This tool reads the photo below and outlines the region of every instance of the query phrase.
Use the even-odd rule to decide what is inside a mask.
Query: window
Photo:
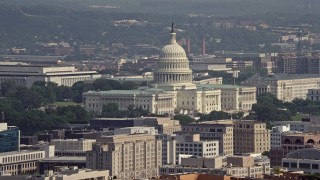
[[[289,167],[289,163],[287,162],[283,162],[282,166],[285,167]]]
[[[310,164],[308,163],[299,163],[299,168],[310,169]]]
[[[317,164],[312,164],[312,169],[319,169],[319,165]]]
[[[291,163],[291,168],[297,168],[297,163]]]

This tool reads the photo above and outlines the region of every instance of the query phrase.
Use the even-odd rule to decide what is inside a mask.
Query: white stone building
[[[177,135],[175,139],[176,148],[172,149],[176,152],[171,153],[176,155],[176,164],[180,164],[181,160],[181,156],[178,155],[188,155],[195,156],[211,158],[209,157],[215,157],[219,155],[219,141],[217,140],[200,140],[200,134],[184,134],[182,135]]]
[[[290,124],[286,124],[288,125],[281,125],[273,127],[272,128],[271,132],[270,133],[270,137],[271,135],[270,141],[271,149],[281,149],[282,145],[281,140],[281,135],[286,132],[290,131]]]
[[[296,98],[307,99],[308,89],[318,89],[320,86],[320,74],[274,74],[266,76],[255,75],[249,78],[243,82],[243,85],[256,87],[257,95],[269,92],[274,95],[280,100],[284,101],[289,102]]]
[[[31,87],[35,81],[53,82],[59,84],[57,85],[72,86],[76,82],[80,81],[96,79],[102,76],[95,71],[76,71],[75,66],[49,66],[31,65],[23,63],[24,64],[14,64],[11,63],[7,64],[0,64],[0,84],[7,81],[14,81],[16,85],[26,87]]]
[[[11,151],[13,152],[0,153],[0,170],[12,175],[16,175],[28,173],[33,173],[37,171],[37,169],[38,161],[45,158],[52,157],[54,156],[54,146],[46,146],[44,150],[30,151],[22,150],[24,151]]]
[[[154,83],[150,85],[152,87],[135,90],[124,90],[102,91],[90,91],[83,94],[84,100],[84,105],[87,110],[100,114],[102,110],[102,105],[110,103],[116,103],[121,110],[126,109],[130,105],[148,110],[152,113],[158,114],[189,113],[196,112],[205,113],[209,113],[212,111],[219,111],[223,109],[228,109],[241,111],[245,111],[251,109],[252,104],[256,103],[255,92],[255,88],[250,87],[230,86],[217,86],[200,83],[195,85],[192,81],[192,71],[189,66],[189,62],[184,50],[176,41],[176,34],[173,29],[170,34],[171,38],[169,44],[162,48],[159,60],[157,62],[157,66],[154,72]],[[222,102],[222,93],[224,97]]]

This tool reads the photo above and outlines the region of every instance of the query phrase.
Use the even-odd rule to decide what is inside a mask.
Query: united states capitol
[[[120,110],[126,110],[130,104],[136,107],[141,107],[151,113],[162,115],[163,114],[176,114],[174,113],[189,114],[195,112],[207,114],[213,111],[229,110],[232,111],[246,111],[251,110],[252,105],[256,102],[256,88],[243,86],[201,83],[197,84],[193,83],[193,76],[192,71],[189,66],[189,62],[185,50],[176,42],[176,33],[172,27],[169,44],[163,47],[161,51],[159,60],[157,62],[157,66],[153,72],[154,80],[148,87],[141,87],[136,90],[122,90],[100,91],[90,91],[83,94],[85,109],[99,115],[101,114],[103,105],[110,103],[114,103],[118,105]]]

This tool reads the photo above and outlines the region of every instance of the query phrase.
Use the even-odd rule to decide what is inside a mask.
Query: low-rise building
[[[114,129],[114,130],[113,134],[115,135],[126,134],[150,134],[154,135],[158,134],[158,131],[153,127],[149,127],[138,126],[134,127],[130,127],[120,128]]]
[[[175,109],[174,100],[174,94],[166,92],[160,89],[147,88],[149,89],[127,90],[122,90],[100,91],[90,91],[83,94],[84,100],[84,106],[87,111],[92,112],[99,115],[101,114],[103,105],[111,103],[117,103],[119,110],[127,110],[130,105],[132,105],[135,107],[140,107],[145,110],[147,110],[151,113],[158,114],[173,114]]]
[[[51,157],[42,159],[38,161],[38,165],[37,172],[44,175],[45,171],[51,171],[51,170],[55,171],[57,167],[63,167],[67,166],[68,167],[72,166],[76,166],[80,168],[86,168],[86,157],[80,156],[82,157],[68,156],[54,156],[56,157]]]
[[[308,132],[309,130],[309,126],[310,128],[311,123],[306,121],[274,121],[273,125],[274,124],[276,126],[288,126],[289,124],[290,129],[289,129],[290,131],[303,132]]]
[[[320,74],[274,74],[265,76],[255,75],[249,78],[242,83],[243,85],[256,87],[257,95],[269,92],[274,95],[280,100],[287,102],[291,102],[294,98],[306,99],[307,97],[308,89],[319,89]]]
[[[75,166],[68,168],[60,168],[59,171],[55,172],[51,170],[49,171],[44,172],[44,174],[40,175],[32,175],[12,176],[0,176],[0,180],[108,180],[110,179],[108,170],[101,170],[81,169]]]
[[[302,171],[307,174],[319,174],[320,172],[320,159],[319,161],[320,153],[320,149],[316,148],[310,148],[306,149],[301,149],[293,151],[287,154],[285,158],[282,158],[282,167],[286,168],[290,171]]]
[[[270,174],[270,163],[260,163],[260,161],[252,163],[252,161],[253,157],[250,158],[246,157],[236,157],[234,158],[229,158],[229,166],[223,166],[219,168],[214,168],[211,166],[220,166],[220,164],[219,164],[204,166],[205,161],[201,161],[204,163],[196,164],[197,160],[185,162],[184,165],[174,166],[176,165],[167,165],[160,167],[160,175],[174,174],[181,173],[202,173],[214,175],[224,175],[236,177],[241,177],[260,178],[265,174]],[[242,165],[240,164],[246,165],[245,167],[241,166],[235,166],[238,165]],[[219,161],[215,161],[215,163],[222,163]],[[249,158],[250,162],[246,162]],[[237,165],[233,165],[232,163],[233,162]],[[238,159],[243,159],[241,160]]]
[[[92,145],[97,141],[93,139],[55,139],[51,141],[50,144],[55,146],[55,155],[58,156],[86,156],[86,151],[92,150]]]
[[[102,76],[95,71],[76,71],[75,66],[51,66],[29,65],[23,65],[19,64],[15,65],[8,64],[10,65],[0,64],[0,83],[8,81],[14,81],[17,86],[30,87],[32,86],[34,82],[38,81],[49,82],[53,82],[59,84],[57,85],[62,85],[71,87],[75,82],[81,81],[99,78]]]
[[[33,173],[37,171],[38,163],[39,160],[48,157],[53,157],[54,155],[54,147],[52,146],[47,146],[47,150],[29,151],[14,151],[10,152],[0,153],[0,170],[10,174],[15,175],[27,173]]]

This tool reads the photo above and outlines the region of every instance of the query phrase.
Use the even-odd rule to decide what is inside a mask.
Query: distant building
[[[137,90],[126,90],[96,91],[90,91],[83,94],[84,99],[84,103],[86,110],[94,113],[100,115],[102,111],[103,104],[114,103],[118,104],[120,110],[127,110],[128,106],[132,105],[135,107],[141,107],[145,110],[147,110],[151,113],[160,114],[174,114],[174,95],[166,92],[160,89],[141,89]]]
[[[194,156],[186,158],[181,158],[181,166],[185,166],[198,167],[210,168],[217,169],[222,168],[224,159],[222,156],[218,156],[209,158],[207,157]]]
[[[100,78],[101,76],[94,71],[76,71],[75,66],[49,66],[27,65],[6,65],[2,64],[0,67],[0,84],[7,81],[14,81],[17,86],[30,87],[32,86],[34,82],[38,81],[49,82],[53,82],[59,84],[57,85],[71,86],[78,81],[82,81],[91,79]]]
[[[139,117],[137,118],[95,118],[91,120],[91,127],[95,129],[100,129],[107,128],[111,130],[118,128],[134,127],[138,126],[155,127],[155,128],[159,134],[171,134],[177,131],[181,131],[181,127],[179,121],[177,120],[171,120],[170,118],[160,117]]]
[[[271,134],[270,143],[271,147],[269,148],[274,149],[281,149],[282,145],[281,141],[281,137],[283,133],[290,131],[290,124],[286,124],[288,125],[280,125],[272,127],[271,133],[269,134]]]
[[[235,154],[248,153],[262,153],[270,150],[270,130],[268,130],[265,123],[257,121],[249,120],[237,120],[239,121],[234,121],[234,152]]]
[[[254,87],[249,87],[233,85],[222,85],[204,84],[200,84],[197,86],[204,88],[208,87],[213,88],[220,89],[221,91],[221,109],[224,110],[246,111],[248,111],[252,109],[252,105],[256,103],[256,88]]]
[[[27,173],[33,173],[37,171],[38,161],[38,160],[43,159],[47,157],[53,157],[54,155],[54,147],[48,145],[46,150],[30,151],[15,151],[3,153],[0,153],[0,168],[1,170],[11,174],[11,175],[15,175]]]
[[[320,134],[309,133],[293,132],[288,132],[281,135],[281,142],[282,146],[281,149],[273,149],[270,151],[271,163],[272,166],[281,165],[281,159],[285,157],[289,153],[293,151],[301,149],[316,148],[320,147],[319,145],[320,139]]]
[[[18,127],[14,126],[7,126],[7,123],[0,123],[0,153],[7,152],[15,151],[19,151],[20,149],[20,131]]]
[[[76,166],[80,168],[86,168],[86,158],[85,156],[80,157],[62,156],[58,156],[54,157],[50,157],[38,160],[38,165],[37,172],[41,174],[43,174],[47,171],[56,171],[57,167],[65,167]]]
[[[189,158],[183,159],[184,163],[185,164],[177,166],[173,165],[167,165],[160,167],[160,175],[175,174],[179,173],[183,174],[190,173],[204,173],[214,175],[224,175],[228,176],[239,177],[262,178],[264,174],[270,174],[271,169],[270,168],[270,164],[267,158],[262,163],[259,158],[257,159],[252,157],[240,156],[227,156],[227,166],[220,159],[224,157],[208,158]]]
[[[176,156],[176,164],[180,164],[181,160],[179,156],[180,154],[183,155],[188,155],[195,156],[211,158],[209,157],[215,157],[219,155],[219,141],[215,140],[208,140],[204,141],[200,140],[200,134],[184,134],[182,135],[177,135],[175,138],[176,143],[176,147],[172,153],[177,155]]]
[[[55,146],[55,155],[58,156],[81,156],[85,157],[86,155],[86,151],[92,150],[92,145],[97,141],[93,139],[55,139],[51,141],[50,144]]]
[[[307,98],[307,99],[312,101],[313,102],[319,102],[320,100],[320,89],[308,89]]]
[[[234,151],[234,144],[233,125],[231,124],[227,124],[209,123],[199,123],[195,124],[190,124],[182,125],[182,132],[180,133],[199,133],[200,135],[201,140],[218,140],[219,142],[219,155],[233,155]]]
[[[109,170],[111,176],[114,177],[125,180],[129,179],[148,178],[159,176],[158,175],[159,168],[162,164],[162,145],[161,140],[157,140],[154,135],[146,134],[132,134],[130,135],[123,135],[107,136],[103,136],[97,139],[98,143],[94,145],[92,150],[87,152],[87,168],[96,169],[104,169]]]
[[[134,127],[130,127],[120,128],[114,129],[114,135],[129,134],[150,134],[154,135],[158,134],[158,131],[154,128],[156,127],[150,127],[136,126]]]
[[[320,75],[312,74],[274,74],[265,76],[255,75],[249,78],[242,83],[243,85],[256,87],[257,95],[265,93],[270,93],[274,95],[280,100],[284,101],[289,102],[296,98],[306,99],[307,97],[308,89],[315,89],[319,88]]]
[[[277,126],[289,126],[290,129],[288,130],[292,131],[303,132],[308,132],[309,130],[309,126],[310,128],[311,124],[310,122],[302,121],[274,121],[274,125]]]
[[[73,166],[69,168],[67,167],[62,167],[58,170],[60,171],[55,171],[55,172],[51,170],[49,171],[45,171],[43,174],[39,175],[31,175],[11,176],[0,176],[0,180],[90,180],[108,180],[110,179],[108,170],[97,170],[85,169],[80,169],[79,170],[77,166]]]
[[[95,91],[90,91],[83,94],[85,107],[88,111],[92,111],[100,115],[103,104],[114,103],[118,104],[119,109],[127,109],[128,105],[133,105],[135,107],[140,107],[152,113],[161,114],[174,114],[174,112],[187,113],[199,112],[200,113],[209,113],[214,110],[218,111],[221,110],[220,94],[221,94],[220,90],[211,88],[196,87],[198,86],[192,82],[192,71],[190,68],[188,59],[185,50],[180,46],[176,40],[176,33],[172,27],[169,44],[163,47],[160,53],[160,57],[157,61],[156,67],[153,73],[154,81],[148,88],[133,90]]]
[[[290,171],[302,171],[306,174],[319,174],[320,172],[320,159],[319,161],[320,153],[320,149],[314,148],[310,148],[306,149],[299,149],[291,152],[287,154],[285,158],[282,158],[282,167],[286,168]]]

